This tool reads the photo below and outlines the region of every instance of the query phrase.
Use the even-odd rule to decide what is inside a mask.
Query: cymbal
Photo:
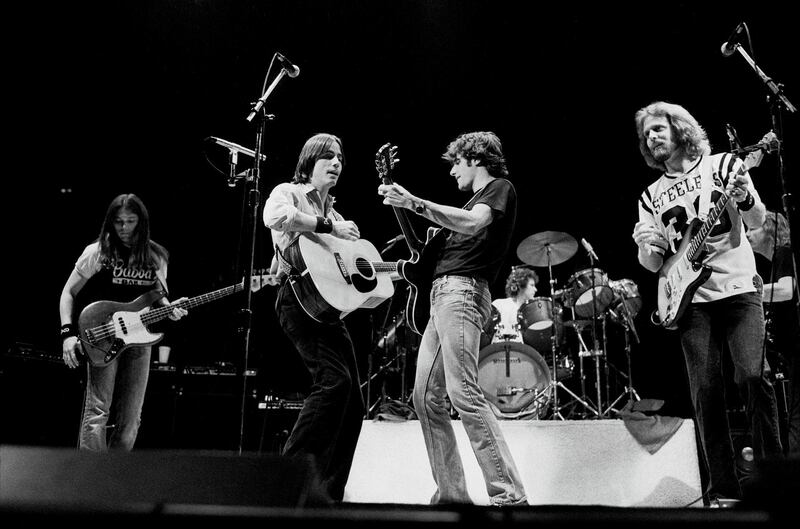
[[[517,256],[524,262],[533,266],[541,266],[556,265],[564,262],[571,258],[577,251],[578,244],[574,237],[564,232],[552,231],[546,231],[530,235],[522,241],[517,248]]]

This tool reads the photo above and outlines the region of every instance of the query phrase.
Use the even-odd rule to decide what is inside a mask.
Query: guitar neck
[[[687,254],[690,260],[696,259],[702,249],[703,244],[708,235],[724,210],[729,200],[729,195],[723,192],[721,197],[717,200],[713,208],[710,209],[708,216],[702,226],[694,236],[689,246]],[[733,177],[743,175],[748,169],[748,164],[744,163]]]
[[[420,251],[424,244],[416,234],[408,217],[405,209],[396,206],[392,206],[402,232],[408,244],[413,250]],[[389,179],[384,179],[385,183],[390,184],[393,182]]]
[[[152,324],[162,320],[169,316],[175,307],[188,309],[208,303],[240,291],[244,290],[244,282],[233,285],[208,293],[197,296],[168,306],[164,306],[153,309],[144,313],[141,318],[142,322],[146,325]]]
[[[360,272],[364,272],[367,276],[373,267],[377,273],[392,273],[397,271],[398,266],[398,262],[382,262],[384,261],[377,262],[373,262],[367,263],[357,263],[357,268]]]

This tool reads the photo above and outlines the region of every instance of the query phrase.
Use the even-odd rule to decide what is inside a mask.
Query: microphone
[[[282,67],[290,78],[294,78],[298,76],[300,72],[300,68],[287,59],[287,58],[280,53],[276,51],[276,57],[282,65]]]
[[[253,150],[243,147],[239,145],[217,137],[210,136],[205,140],[208,142],[213,142],[217,144],[227,148],[232,152],[236,152],[244,154],[252,158],[255,158],[255,153]],[[261,153],[260,157],[262,161],[266,161],[267,157]]]
[[[741,143],[734,127],[728,123],[725,123],[726,131],[728,138],[731,150],[735,151],[741,148]]]
[[[592,247],[585,238],[581,238],[581,243],[589,255],[593,257],[593,259],[599,261],[599,259],[594,251]]]
[[[740,35],[746,27],[744,22],[741,22],[734,30],[726,42],[723,43],[721,47],[721,52],[723,56],[728,57],[732,55],[740,44],[738,41]]]
[[[237,176],[236,171],[236,166],[238,162],[238,151],[232,148],[229,152],[230,161],[229,165],[230,165],[228,177],[227,182],[228,187],[234,188],[236,185]]]

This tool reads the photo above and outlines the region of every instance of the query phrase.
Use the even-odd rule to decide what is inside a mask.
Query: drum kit
[[[565,420],[577,416],[598,419],[608,417],[623,398],[640,400],[631,382],[630,335],[639,342],[633,320],[642,306],[637,285],[631,279],[611,280],[603,270],[595,266],[593,251],[589,253],[591,266],[571,275],[563,288],[558,288],[551,268],[572,259],[578,249],[578,243],[569,233],[546,231],[526,237],[517,248],[517,255],[527,266],[546,267],[551,296],[536,297],[525,302],[519,308],[516,325],[510,330],[499,323],[500,317],[494,305],[492,316],[483,331],[478,371],[479,383],[496,416],[501,419],[546,418]],[[613,402],[609,397],[609,364],[606,353],[607,337],[606,320],[622,326],[624,330],[627,371],[624,390]],[[594,360],[594,396],[587,396],[585,361]],[[576,375],[577,368],[581,389],[572,390],[562,382]],[[559,392],[568,394],[568,399],[561,404]],[[603,397],[603,374],[605,378],[605,401]],[[572,354],[577,345],[577,355]]]

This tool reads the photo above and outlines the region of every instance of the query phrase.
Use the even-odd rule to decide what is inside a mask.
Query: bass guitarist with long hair
[[[100,300],[127,301],[150,292],[156,292],[153,305],[169,306],[166,283],[168,254],[165,248],[150,238],[150,220],[148,211],[141,199],[133,194],[120,194],[108,206],[98,239],[83,250],[62,290],[60,301],[61,332],[63,361],[69,368],[77,368],[81,363],[83,347],[75,317],[84,306]],[[87,376],[79,438],[79,449],[104,452],[108,449],[132,450],[137,438],[149,375],[151,351],[150,345],[134,345],[125,349],[112,362],[95,364],[86,360]],[[176,306],[169,313],[169,319],[178,320],[187,314],[187,309]]]

